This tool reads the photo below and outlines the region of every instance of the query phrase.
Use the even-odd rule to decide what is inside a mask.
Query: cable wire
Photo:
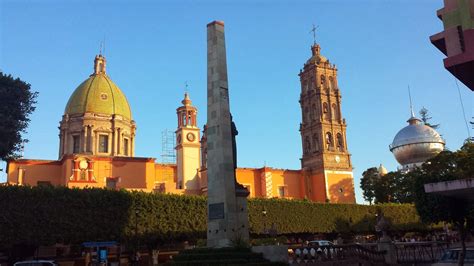
[[[469,141],[471,139],[470,132],[466,116],[461,94],[459,86],[456,77],[455,79],[454,78],[455,82],[458,92],[459,96],[459,98],[461,105],[463,116],[465,123],[466,128]]]

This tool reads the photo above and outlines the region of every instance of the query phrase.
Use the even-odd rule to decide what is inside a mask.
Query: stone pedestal
[[[264,258],[272,262],[279,262],[288,263],[289,259],[288,254],[288,245],[271,245],[267,246],[252,246],[251,250],[255,253],[262,253]]]
[[[386,251],[385,258],[385,263],[390,264],[388,265],[393,265],[397,264],[397,258],[396,253],[395,246],[390,238],[386,236],[384,236],[378,241],[377,246],[378,251]]]

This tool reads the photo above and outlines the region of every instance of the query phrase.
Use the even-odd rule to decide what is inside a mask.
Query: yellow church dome
[[[65,114],[73,114],[94,113],[110,115],[120,115],[127,119],[131,120],[132,116],[130,107],[124,94],[116,84],[107,76],[105,71],[106,61],[102,54],[95,57],[94,73],[77,87],[71,96],[65,108]]]

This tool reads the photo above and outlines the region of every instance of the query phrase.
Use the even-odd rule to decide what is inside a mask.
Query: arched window
[[[304,108],[303,119],[304,124],[306,122],[310,122],[306,120],[309,120],[307,119],[309,115],[309,111],[308,107],[306,107]]]
[[[314,152],[318,152],[320,148],[318,135],[316,134],[313,135],[313,140]]]
[[[187,125],[186,120],[186,115],[184,112],[182,115],[182,125],[185,126]]]
[[[336,90],[334,89],[338,89],[336,87],[335,80],[331,75],[329,78],[329,81],[331,89]]]
[[[323,104],[323,108],[324,118],[326,120],[330,120],[330,116],[328,103],[324,102]]]
[[[344,145],[342,135],[341,133],[337,133],[337,146],[338,150],[343,151],[344,149]]]
[[[192,116],[192,111],[189,111],[188,114],[188,123],[189,125],[193,125]]]
[[[333,103],[332,106],[332,116],[334,120],[338,119],[337,108],[335,103]]]
[[[328,105],[325,101],[323,104],[323,113],[326,113],[324,114],[328,113]]]
[[[326,135],[326,140],[327,148],[329,149],[333,147],[333,141],[332,134],[329,132],[327,132]]]
[[[305,152],[306,154],[310,153],[311,149],[311,145],[310,138],[307,136],[305,139]]]
[[[322,75],[320,77],[322,87],[324,87],[325,83],[325,77],[326,76]]]

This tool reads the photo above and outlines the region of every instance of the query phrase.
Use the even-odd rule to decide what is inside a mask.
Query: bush
[[[96,188],[74,189],[63,187],[53,187],[1,186],[0,191],[0,248],[17,244],[46,245],[54,243],[75,244],[87,241],[108,241],[113,240],[134,243],[137,239],[141,244],[155,245],[160,243],[202,239],[206,237],[206,198],[202,196],[185,196],[109,190]],[[314,203],[306,201],[274,199],[254,199],[249,199],[249,217],[251,234],[259,234],[273,225],[278,234],[350,232],[373,232],[375,225],[375,214],[380,208],[396,230],[403,231],[415,231],[424,230],[429,227],[421,223],[414,206],[409,204],[368,205]],[[266,216],[261,215],[265,208]]]

